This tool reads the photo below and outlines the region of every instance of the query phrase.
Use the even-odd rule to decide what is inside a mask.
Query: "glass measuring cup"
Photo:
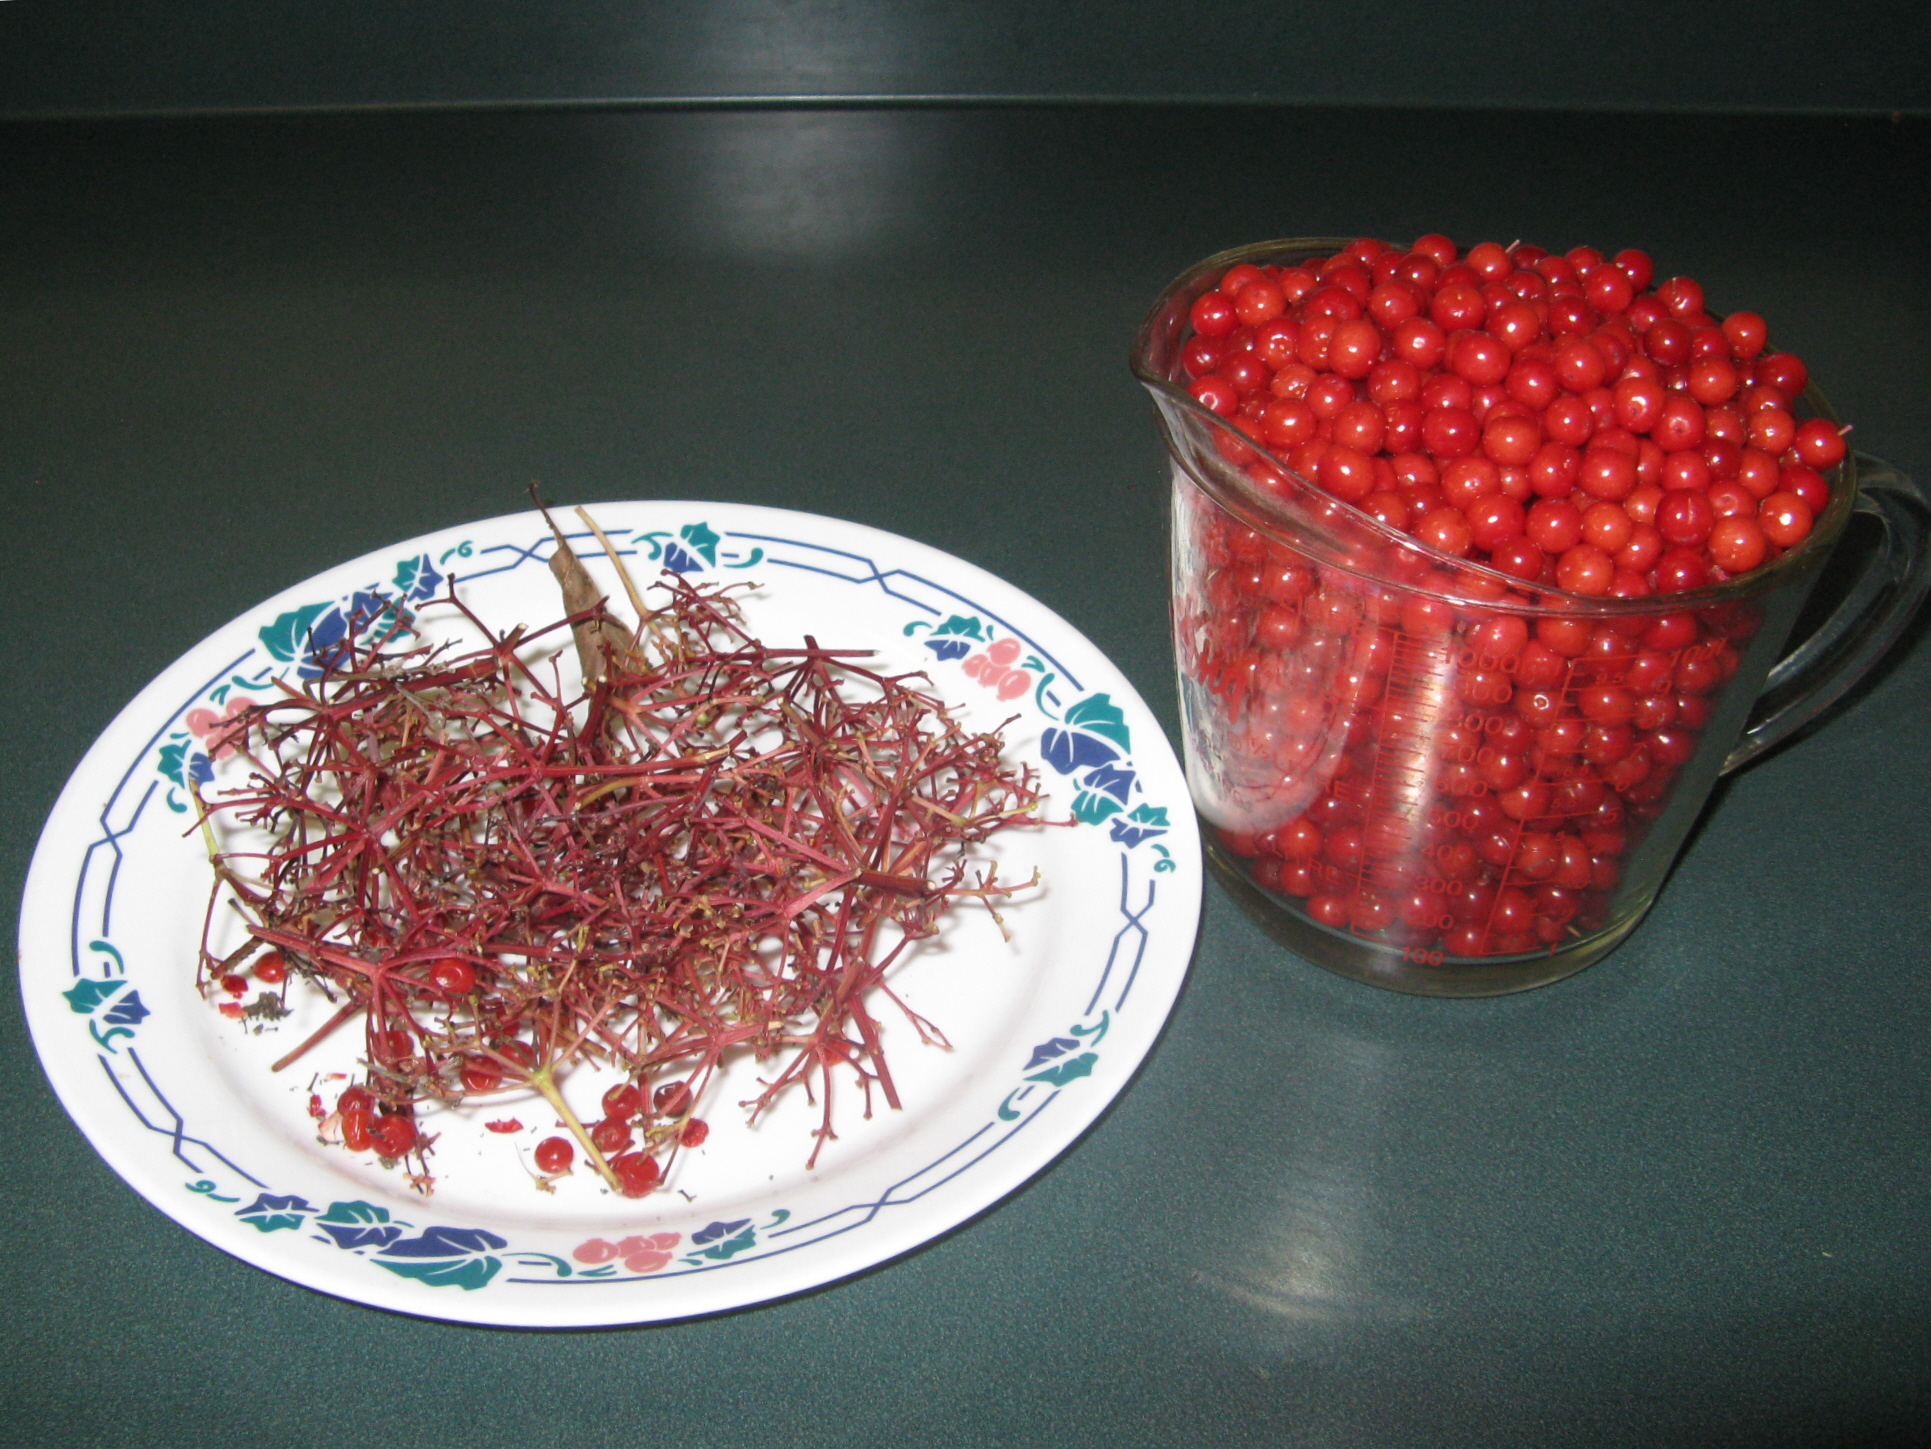
[[[1172,461],[1172,606],[1188,776],[1216,872],[1248,911],[1296,952],[1344,975],[1393,989],[1443,996],[1499,994],[1556,981],[1607,955],[1644,916],[1717,779],[1813,720],[1877,662],[1931,585],[1931,511],[1910,479],[1868,456],[1850,456],[1829,475],[1833,496],[1805,541],[1762,569],[1711,587],[1634,599],[1583,598],[1438,553],[1326,493],[1189,396],[1179,362],[1192,302],[1237,263],[1290,265],[1342,249],[1344,238],[1268,242],[1207,258],[1164,290],[1134,341],[1132,370],[1152,396]],[[1826,620],[1790,654],[1784,646],[1825,564],[1855,513],[1882,525],[1881,545]],[[1816,415],[1833,416],[1814,388],[1804,402]]]

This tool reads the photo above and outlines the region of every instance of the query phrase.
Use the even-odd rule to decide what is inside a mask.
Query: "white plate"
[[[292,987],[293,1016],[275,1025],[225,1018],[193,986],[209,870],[188,816],[182,772],[210,773],[203,743],[211,724],[340,628],[358,592],[426,599],[453,573],[465,601],[495,627],[549,622],[562,608],[546,564],[552,540],[535,513],[490,520],[373,552],[277,596],[211,636],[147,686],[95,743],[67,785],[41,837],[23,901],[20,958],[24,1002],[43,1065],[70,1114],[114,1169],[157,1207],[213,1244],[272,1273],[334,1295],[406,1313],[500,1325],[557,1327],[669,1320],[781,1297],[846,1277],[925,1243],[1014,1191],[1072,1144],[1130,1079],[1169,1015],[1191,955],[1201,895],[1200,846],[1184,780],[1159,726],[1121,674],[1078,632],[1029,596],[966,562],[891,534],[809,514],[737,505],[670,501],[600,504],[594,515],[641,579],[666,566],[701,580],[757,583],[744,602],[751,629],[769,644],[794,643],[807,631],[827,646],[873,648],[887,666],[924,669],[969,729],[1006,725],[1008,759],[1033,761],[1060,827],[1006,831],[993,842],[1003,881],[1041,870],[1042,888],[1004,909],[1009,943],[983,912],[962,908],[893,975],[893,988],[948,1035],[952,1049],[924,1046],[881,1004],[903,1107],[864,1118],[852,1092],[815,1170],[807,1170],[812,1112],[799,1094],[753,1130],[733,1106],[748,1075],[714,1084],[701,1111],[714,1130],[704,1147],[681,1154],[667,1188],[639,1202],[611,1194],[583,1168],[544,1194],[526,1165],[535,1142],[557,1129],[534,1097],[441,1116],[431,1197],[412,1191],[401,1172],[320,1141],[308,1108],[320,1073],[353,1071],[360,1033],[345,1031],[278,1076],[267,1069],[317,1018],[314,993]],[[612,566],[586,532],[572,530],[573,545],[623,609]],[[589,1106],[602,1086],[584,1071],[566,1089]],[[514,1119],[524,1131],[488,1132],[482,1121]]]

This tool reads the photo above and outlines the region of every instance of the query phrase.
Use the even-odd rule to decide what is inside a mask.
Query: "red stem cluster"
[[[217,896],[230,895],[248,924],[249,944],[223,962],[202,949],[203,979],[215,979],[264,945],[343,1005],[324,1032],[363,1014],[367,1088],[385,1114],[527,1084],[555,1104],[605,1179],[625,1190],[658,1177],[615,1174],[556,1090],[559,1073],[588,1058],[677,1107],[644,1122],[643,1154],[672,1151],[698,1097],[726,1057],[743,1052],[770,1066],[747,1107],[754,1117],[799,1084],[823,1107],[810,1159],[833,1137],[833,1076],[840,1071],[899,1105],[873,1006],[880,995],[895,1002],[923,1041],[944,1043],[939,1032],[892,994],[885,975],[959,898],[992,903],[1012,889],[969,869],[968,849],[1036,808],[1032,774],[1005,766],[998,734],[968,734],[913,679],[863,669],[855,651],[766,647],[748,634],[730,597],[666,574],[669,602],[625,632],[598,606],[535,632],[496,636],[450,594],[486,642],[467,653],[428,648],[405,621],[345,642],[319,674],[238,717],[229,739],[252,764],[248,783],[208,804],[237,847],[216,854]],[[559,660],[566,628],[575,630],[590,685],[565,688]]]

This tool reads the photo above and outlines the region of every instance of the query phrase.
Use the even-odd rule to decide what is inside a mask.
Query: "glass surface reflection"
[[[696,148],[696,222],[724,252],[753,261],[832,260],[869,252],[916,225],[921,209],[930,205],[937,166],[928,141],[934,128],[914,128],[905,117],[877,112],[805,111],[757,111],[703,117],[704,123],[683,132]]]
[[[1416,1308],[1387,1290],[1384,1198],[1391,1150],[1383,1120],[1391,1100],[1412,1092],[1412,1068],[1403,1068],[1398,1048],[1383,1042],[1341,1036],[1309,1039],[1295,1072],[1300,1087],[1282,1094],[1278,1133],[1253,1159],[1271,1164],[1262,1181],[1257,1170],[1246,1188],[1248,1222],[1241,1226],[1242,1250],[1199,1264],[1201,1279],[1248,1307],[1280,1319],[1315,1322],[1400,1321],[1415,1317]]]

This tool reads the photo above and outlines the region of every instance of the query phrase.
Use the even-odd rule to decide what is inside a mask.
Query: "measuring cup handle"
[[[1931,508],[1921,488],[1908,476],[1880,459],[1859,452],[1855,458],[1859,495],[1854,511],[1876,518],[1885,533],[1881,554],[1817,631],[1771,670],[1763,693],[1771,708],[1753,719],[1725,763],[1725,773],[1744,764],[1817,718],[1839,699],[1888,651],[1931,589]]]

